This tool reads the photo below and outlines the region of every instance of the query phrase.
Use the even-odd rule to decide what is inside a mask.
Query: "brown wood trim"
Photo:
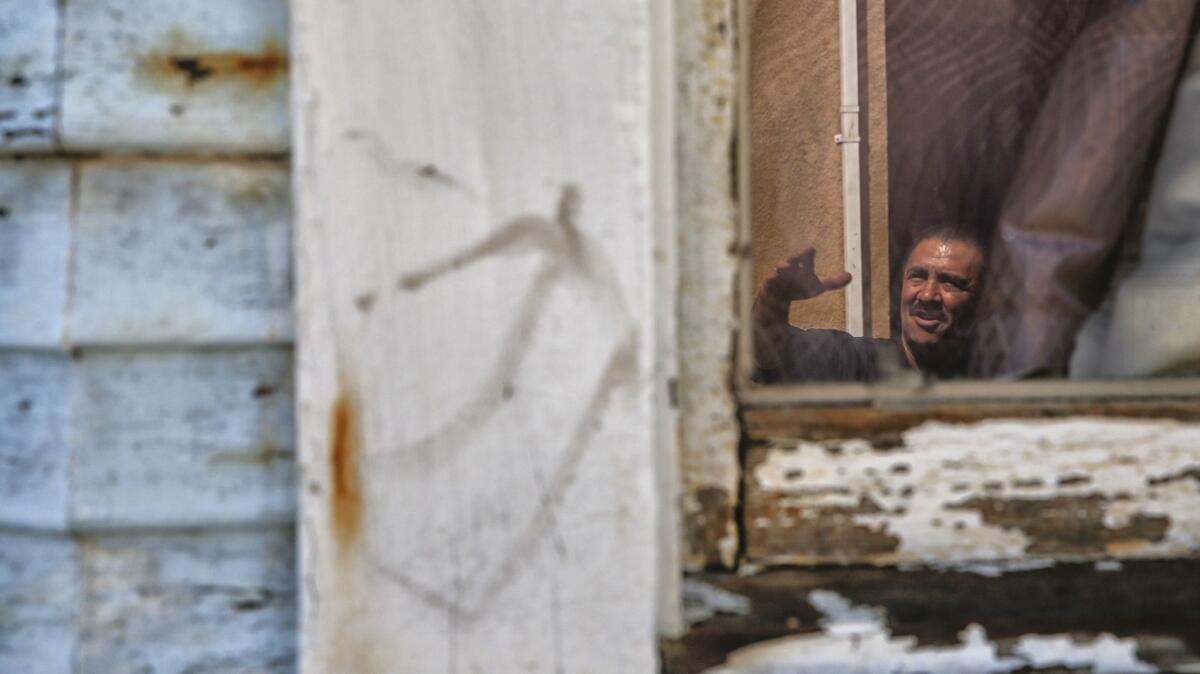
[[[801,403],[742,408],[743,429],[747,437],[753,440],[777,438],[824,439],[852,436],[868,438],[895,434],[928,421],[955,423],[969,423],[994,418],[1046,419],[1084,416],[1191,421],[1200,420],[1200,400],[1058,400],[1060,401],[955,403],[937,402],[901,406],[859,405],[835,405],[823,406]]]

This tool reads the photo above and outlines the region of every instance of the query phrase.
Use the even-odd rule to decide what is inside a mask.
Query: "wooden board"
[[[732,391],[731,358],[735,329],[734,282],[737,272],[737,209],[735,153],[730,150],[735,137],[737,96],[735,0],[700,3],[678,3],[676,18],[680,93],[677,104],[679,168],[679,344],[678,399],[685,567],[696,570],[715,566],[732,568],[739,545],[734,514],[739,484],[737,402]]]
[[[599,3],[360,2],[350,6],[303,0],[293,3],[296,133],[299,445],[302,468],[302,666],[307,672],[478,671],[650,671],[654,668],[658,526],[656,455],[673,436],[658,423],[666,400],[673,310],[658,294],[669,273],[673,237],[662,234],[658,168],[670,152],[670,131],[653,118],[661,94],[651,7],[633,0]]]
[[[1194,557],[1200,548],[1199,498],[1195,450],[1200,425],[1157,417],[1133,419],[1070,417],[1058,419],[1002,418],[955,424],[934,421],[931,413],[923,422],[903,430],[863,414],[858,428],[813,427],[814,440],[780,439],[753,443],[746,453],[744,519],[746,559],[761,564],[893,563],[959,563],[982,560],[1036,561],[1082,559]]]

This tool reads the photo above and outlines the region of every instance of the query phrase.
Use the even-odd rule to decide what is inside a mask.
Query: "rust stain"
[[[286,80],[289,67],[289,60],[286,51],[273,41],[266,42],[259,51],[251,52],[233,50],[215,51],[194,47],[185,37],[177,35],[170,39],[171,47],[146,53],[139,60],[139,71],[146,81],[157,84],[190,89],[215,82],[226,81],[238,82],[255,89],[264,89]]]
[[[1170,520],[1167,516],[1136,514],[1123,526],[1111,528],[1104,524],[1105,506],[1113,499],[1100,494],[1087,495],[1032,499],[1018,498],[974,498],[948,508],[952,510],[973,510],[978,512],[985,523],[1003,528],[1020,530],[1031,539],[1025,552],[1040,554],[1093,554],[1140,547],[1146,544],[1163,540],[1170,526]]]
[[[330,417],[330,437],[329,464],[331,488],[330,503],[332,524],[335,537],[343,545],[357,541],[361,526],[362,512],[362,497],[359,464],[360,442],[358,424],[358,410],[350,397],[342,392],[334,402]]]

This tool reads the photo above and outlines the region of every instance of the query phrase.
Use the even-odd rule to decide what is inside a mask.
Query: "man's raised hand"
[[[787,322],[788,309],[792,301],[810,299],[828,291],[842,288],[849,284],[852,278],[848,272],[843,271],[829,275],[818,275],[815,271],[815,248],[809,247],[777,264],[775,270],[766,278],[755,302],[756,319],[761,323]]]

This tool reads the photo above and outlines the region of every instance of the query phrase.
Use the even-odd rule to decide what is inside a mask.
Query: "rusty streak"
[[[141,72],[150,82],[173,84],[181,83],[189,88],[213,81],[238,81],[256,88],[264,88],[286,79],[289,66],[287,54],[273,42],[268,42],[260,51],[252,53],[237,51],[211,51],[180,49],[172,49],[146,54],[141,61]]]
[[[359,468],[359,455],[360,449],[358,422],[358,410],[350,397],[343,393],[335,401],[331,410],[329,463],[330,479],[332,486],[330,499],[331,517],[335,537],[342,545],[356,542],[360,530],[362,511],[362,497]]]

